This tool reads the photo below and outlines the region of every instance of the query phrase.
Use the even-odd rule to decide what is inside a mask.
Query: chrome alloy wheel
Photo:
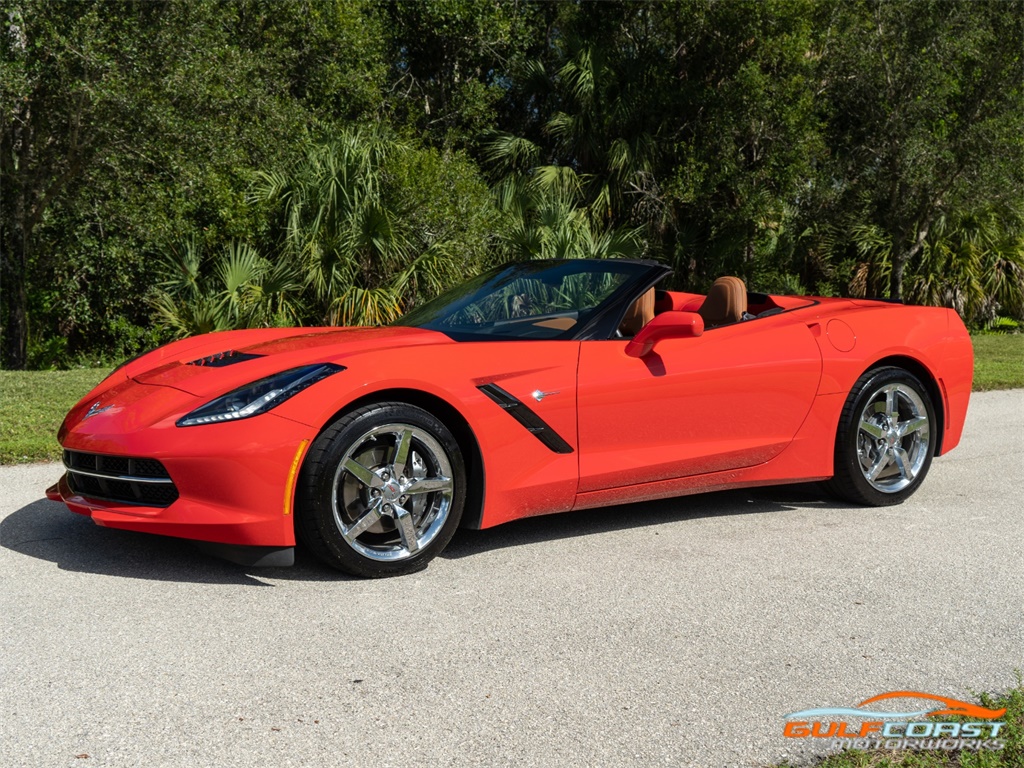
[[[340,461],[334,474],[331,499],[335,524],[347,544],[364,557],[378,561],[397,561],[409,558],[427,546],[437,537],[449,515],[454,491],[450,461],[442,445],[424,429],[410,424],[390,423],[373,428],[354,441]]]
[[[902,383],[889,383],[876,390],[867,401],[859,419],[857,441],[859,463],[862,474],[871,487],[883,493],[897,493],[912,484],[927,460],[930,446],[928,411],[921,397],[912,387]]]

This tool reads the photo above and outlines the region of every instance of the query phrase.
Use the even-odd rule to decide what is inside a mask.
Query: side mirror
[[[657,342],[667,339],[681,339],[701,336],[704,331],[704,322],[702,316],[695,312],[677,311],[667,311],[655,316],[627,345],[625,351],[628,356],[642,358],[650,353]]]

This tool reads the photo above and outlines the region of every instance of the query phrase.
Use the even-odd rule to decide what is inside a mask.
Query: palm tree
[[[510,253],[517,258],[635,258],[642,254],[641,230],[636,228],[601,226],[588,208],[582,205],[583,193],[579,177],[570,168],[555,166],[541,166],[523,174],[511,174],[495,186],[495,196],[498,209],[506,216],[506,227],[499,237]]]
[[[912,303],[954,308],[970,325],[991,325],[1001,313],[1017,319],[1024,319],[1024,212],[1011,205],[999,209],[990,207],[979,211],[944,214],[937,217],[922,245],[920,258],[910,266],[904,281],[906,299]],[[848,241],[854,245],[859,258],[850,287],[853,296],[880,295],[889,283],[894,255],[893,239],[886,230],[875,224],[857,223],[848,227]]]
[[[407,144],[371,129],[354,128],[344,131],[334,139],[311,146],[300,160],[283,172],[260,172],[252,194],[257,202],[277,206],[281,214],[281,249],[279,257],[292,262],[303,275],[321,320],[330,324],[384,324],[399,316],[408,297],[417,291],[436,292],[456,280],[455,261],[446,257],[444,244],[434,244],[417,253],[419,244],[408,230],[407,217],[388,170],[390,165],[412,150]]]
[[[164,278],[149,295],[148,300],[156,315],[157,323],[178,337],[229,329],[299,324],[302,314],[301,292],[302,284],[298,275],[289,263],[282,260],[273,265],[248,244],[231,241],[223,251],[211,260],[205,260],[198,240],[194,235],[162,255],[162,271]]]
[[[907,296],[915,303],[952,307],[970,323],[990,326],[1002,314],[1024,321],[1024,212],[1011,209],[1002,211],[987,209],[982,211],[938,218],[926,243],[920,261],[913,266],[908,281]]]
[[[586,46],[575,52],[557,72],[552,86],[561,96],[561,108],[547,121],[546,132],[553,138],[557,154],[580,169],[586,179],[585,188],[588,207],[603,222],[620,224],[631,219],[631,206],[648,187],[657,154],[657,145],[651,129],[644,90],[646,63],[629,56],[615,68],[599,50]]]
[[[558,180],[568,173],[574,174],[574,195],[599,229],[622,226],[631,221],[653,222],[660,214],[660,205],[650,206],[651,190],[657,187],[653,179],[653,170],[658,152],[655,128],[650,125],[651,113],[646,107],[647,62],[638,56],[629,56],[613,65],[598,48],[581,45],[568,53],[565,63],[552,74],[539,62],[530,63],[526,79],[534,90],[554,95],[558,108],[543,127],[550,140],[548,163],[541,163],[541,149],[527,139],[499,133],[492,134],[486,144],[485,155],[492,169],[499,175],[523,174],[537,168],[536,181]]]

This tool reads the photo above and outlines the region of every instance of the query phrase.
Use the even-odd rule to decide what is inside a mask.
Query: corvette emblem
[[[82,419],[82,421],[86,420],[94,416],[107,411],[113,407],[113,404],[101,408],[99,400],[92,405]]]

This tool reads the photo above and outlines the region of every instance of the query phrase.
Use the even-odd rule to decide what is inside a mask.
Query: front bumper
[[[64,449],[100,454],[157,459],[164,465],[180,496],[166,507],[152,507],[87,497],[72,490],[66,476],[45,492],[50,499],[62,501],[73,512],[91,517],[97,525],[221,544],[251,547],[292,547],[295,543],[293,517],[295,468],[300,466],[309,442],[316,436],[314,428],[270,413],[241,421],[183,428],[159,426],[121,433],[86,432],[87,421],[62,434]]]

